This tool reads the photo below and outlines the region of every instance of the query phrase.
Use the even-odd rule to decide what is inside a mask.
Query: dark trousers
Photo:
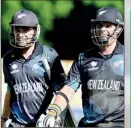
[[[119,122],[107,122],[109,123],[104,122],[104,121],[99,123],[93,124],[85,124],[84,122],[84,118],[82,118],[79,122],[78,127],[82,127],[95,128],[124,128],[124,123],[122,122],[117,123]]]

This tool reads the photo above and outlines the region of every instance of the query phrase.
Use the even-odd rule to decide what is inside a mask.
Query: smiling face
[[[35,29],[31,27],[14,27],[13,32],[14,30],[15,43],[17,47],[21,47],[22,48],[26,47],[26,48],[31,46],[33,42],[32,43],[35,32]]]
[[[37,33],[37,29],[36,27],[32,27],[18,26],[14,26],[10,28],[12,29],[11,30],[9,36],[9,41],[12,46],[16,48],[25,49],[26,49],[32,46],[34,42],[35,43],[37,41],[36,38]]]
[[[110,46],[114,41],[115,43],[117,39],[120,32],[121,32],[122,28],[118,26],[117,26],[114,24],[107,22],[98,22],[94,24],[93,23],[91,30],[92,37],[94,40],[92,41],[94,41],[96,45],[101,46]]]
[[[105,23],[99,22],[101,23],[96,24],[96,35],[99,36],[98,41],[103,42],[105,42],[110,43],[108,41],[110,37],[116,39],[116,38],[113,33],[114,33],[114,31],[116,27],[114,24],[110,23]]]

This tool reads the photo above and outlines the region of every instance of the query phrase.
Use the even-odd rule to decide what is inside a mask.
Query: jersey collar
[[[28,59],[31,58],[29,59],[36,57],[34,56],[41,55],[43,52],[43,47],[41,43],[40,42],[36,42],[35,45],[35,47],[32,54],[31,55]],[[15,48],[13,53],[12,56],[14,57],[15,55],[15,58],[22,58],[20,57],[24,58],[23,57],[20,53],[20,50]]]
[[[122,54],[124,52],[124,48],[122,44],[121,43],[117,41],[116,47],[115,48],[113,52],[112,53],[112,54],[105,56],[101,54],[100,55],[99,49],[97,53],[99,54],[97,55],[99,55],[103,58],[111,57],[113,55],[118,54]]]
[[[34,50],[31,56],[31,58],[35,58],[34,57],[42,54],[43,52],[43,47],[41,43],[40,42],[36,42]]]

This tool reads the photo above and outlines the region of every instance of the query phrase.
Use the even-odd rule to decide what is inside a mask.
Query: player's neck
[[[116,41],[114,42],[109,46],[105,48],[101,48],[100,50],[101,54],[105,55],[109,55],[112,54],[116,46],[117,41],[116,43]]]
[[[27,49],[25,49],[22,51],[22,55],[27,59],[32,53],[35,47],[35,43],[33,43],[32,46]]]

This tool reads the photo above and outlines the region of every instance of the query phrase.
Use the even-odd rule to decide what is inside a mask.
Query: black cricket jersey
[[[11,94],[11,103],[10,101],[12,117],[11,118],[23,124],[27,124],[36,122],[36,116],[40,111],[41,108],[41,112],[45,112],[45,110],[48,106],[53,96],[53,92],[58,90],[62,88],[66,81],[66,76],[60,61],[60,59],[56,51],[52,48],[48,46],[42,45],[41,43],[37,42],[36,43],[35,48],[31,56],[27,59],[26,59],[21,55],[20,50],[21,49],[13,49],[6,54],[3,59],[3,66],[5,78],[5,81],[8,85],[9,90],[10,88]],[[49,64],[51,73],[51,78],[49,79],[45,68],[43,64],[42,59],[43,54],[46,54],[47,60]]]
[[[82,101],[84,117],[84,124],[95,124],[103,121],[104,122],[123,122],[124,124],[124,49],[122,45],[118,42],[112,54],[104,56],[105,55],[101,55],[98,49],[94,48],[85,52],[81,53],[78,58],[73,63],[69,73],[68,72],[68,77],[67,82],[68,80],[68,85],[74,89],[76,91],[80,86],[81,84],[82,94]]]

